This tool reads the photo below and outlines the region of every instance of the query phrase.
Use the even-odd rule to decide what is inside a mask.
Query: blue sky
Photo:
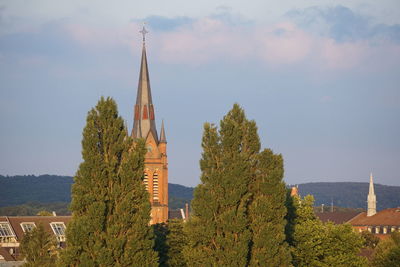
[[[236,101],[245,109],[247,117],[257,122],[262,145],[282,154],[285,160],[285,179],[287,183],[326,181],[368,181],[369,173],[373,171],[376,183],[400,185],[400,5],[398,1],[245,1],[204,1],[194,4],[184,0],[161,1],[116,1],[111,6],[109,1],[49,1],[0,0],[0,175],[27,174],[50,174],[73,175],[81,161],[81,134],[88,110],[93,107],[101,96],[112,96],[118,103],[120,112],[131,129],[138,77],[141,43],[140,27],[145,20],[149,31],[147,38],[149,68],[158,127],[164,118],[169,149],[170,182],[193,186],[199,182],[200,141],[204,121],[217,123]]]

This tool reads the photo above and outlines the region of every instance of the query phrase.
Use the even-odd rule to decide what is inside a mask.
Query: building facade
[[[21,266],[24,262],[20,254],[20,243],[24,236],[24,234],[30,231],[41,224],[47,232],[53,234],[58,243],[58,247],[64,247],[66,241],[65,234],[66,226],[71,219],[71,216],[0,216],[0,266]],[[12,262],[9,264],[6,262]]]
[[[144,177],[143,181],[150,196],[151,207],[151,224],[162,223],[167,221],[168,217],[168,171],[167,144],[164,126],[162,122],[160,135],[158,136],[155,120],[155,110],[152,99],[149,74],[147,61],[145,41],[145,35],[147,32],[143,26],[142,35],[143,33],[143,41],[141,62],[136,102],[134,109],[134,120],[132,132],[132,137],[136,140],[140,138],[144,139],[146,143],[147,152],[145,156],[145,164]]]

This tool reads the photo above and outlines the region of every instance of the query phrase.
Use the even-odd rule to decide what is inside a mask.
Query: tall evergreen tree
[[[20,249],[22,256],[26,261],[23,266],[28,267],[34,267],[38,266],[47,267],[54,267],[57,257],[57,243],[53,235],[52,235],[45,230],[43,225],[39,224],[37,227],[30,231],[25,233],[24,237],[21,242]]]
[[[186,236],[183,230],[184,226],[184,221],[177,219],[173,219],[168,221],[168,231],[166,239],[166,244],[168,249],[167,258],[167,262],[166,266],[173,267],[185,267],[187,266],[182,252],[186,243]]]
[[[252,194],[252,198],[249,211],[250,227],[252,234],[252,239],[250,255],[250,266],[289,266],[290,262],[290,253],[289,248],[285,240],[285,218],[287,211],[285,206],[286,196],[286,187],[283,181],[283,159],[281,155],[275,155],[270,149],[266,149],[258,155],[258,161],[257,170],[250,186],[250,191]]]
[[[159,261],[159,266],[162,267],[168,266],[167,264],[168,250],[167,243],[166,245],[168,231],[168,227],[166,223],[160,223],[152,225],[154,232],[155,241],[154,246],[154,250],[158,253]]]
[[[60,264],[64,266],[156,266],[158,258],[153,249],[152,231],[149,225],[150,217],[150,209],[149,196],[142,183],[145,149],[143,139],[135,143],[128,135],[122,118],[118,116],[116,103],[110,98],[101,98],[96,107],[89,112],[87,118],[87,123],[83,131],[82,152],[83,160],[73,180],[71,210],[74,216],[68,225],[66,234],[68,245],[62,254]]]
[[[219,130],[213,125],[205,123],[202,145],[203,151],[200,166],[202,172],[201,183],[195,190],[192,202],[193,214],[185,229],[188,239],[188,245],[184,251],[188,266],[230,266],[265,265],[264,259],[268,258],[270,263],[277,263],[285,265],[284,255],[289,255],[275,246],[284,245],[284,218],[286,211],[284,206],[285,190],[282,181],[283,168],[281,157],[274,155],[269,149],[259,154],[260,144],[255,122],[247,120],[243,111],[236,103],[233,108],[221,121]]]
[[[187,267],[182,251],[186,243],[186,237],[184,231],[183,232],[184,222],[179,219],[170,219],[166,225],[165,223],[153,225],[154,230],[156,238],[155,241],[155,249],[159,254],[159,267]]]

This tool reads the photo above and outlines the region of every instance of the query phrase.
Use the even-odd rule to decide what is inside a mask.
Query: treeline
[[[0,215],[6,215],[1,207],[5,207],[14,214],[19,215],[32,214],[32,212],[18,214],[13,210],[22,210],[21,207],[28,208],[33,205],[29,203],[39,203],[45,207],[51,203],[57,203],[64,202],[66,208],[71,199],[71,186],[74,180],[69,176],[45,175],[36,176],[32,175],[20,176],[0,176]],[[368,183],[344,182],[319,182],[315,183],[306,183],[298,185],[300,195],[304,196],[309,194],[314,196],[316,206],[320,206],[324,204],[326,208],[330,207],[332,202],[335,207],[346,208],[366,208],[366,197],[368,193]],[[378,200],[376,209],[381,210],[400,206],[400,186],[391,186],[375,184],[375,191]],[[170,209],[176,209],[183,208],[186,203],[190,203],[193,197],[193,192],[194,188],[176,184],[169,183],[169,205]],[[63,214],[65,213],[58,209],[57,211]]]
[[[22,205],[11,206],[5,207],[0,207],[0,216],[32,216],[36,215],[41,211],[54,212],[58,215],[62,216],[71,214],[68,208],[69,203],[65,202],[45,203],[29,202]]]
[[[38,209],[41,210],[54,211],[60,215],[69,215],[68,206],[71,200],[71,187],[73,183],[73,178],[69,176],[45,175],[36,176],[32,175],[4,176],[0,175],[0,215],[17,216],[28,216],[36,214]],[[190,203],[193,196],[193,188],[176,184],[168,183],[169,197],[169,209],[174,210],[184,208],[186,203]]]
[[[300,195],[304,196],[309,194],[314,196],[316,205],[320,207],[323,203],[326,207],[331,205],[332,201],[334,206],[352,208],[366,208],[366,203],[369,187],[369,183],[345,182],[319,182],[315,183],[306,183],[298,185]],[[400,207],[400,186],[390,186],[378,184],[375,184],[374,187],[377,198],[377,209],[380,210],[391,208]]]

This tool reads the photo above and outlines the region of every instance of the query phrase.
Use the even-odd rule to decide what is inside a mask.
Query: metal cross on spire
[[[139,32],[142,34],[143,38],[143,43],[145,43],[145,36],[148,32],[145,28],[145,23],[143,23],[143,27],[141,31]]]

